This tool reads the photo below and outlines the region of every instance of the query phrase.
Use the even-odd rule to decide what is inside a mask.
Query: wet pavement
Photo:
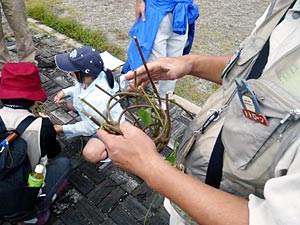
[[[168,215],[163,206],[163,197],[150,189],[141,179],[118,168],[112,162],[93,164],[86,162],[82,157],[81,152],[88,138],[82,137],[66,140],[63,136],[59,136],[58,139],[63,149],[61,156],[65,156],[71,159],[73,164],[73,170],[70,178],[68,187],[61,197],[51,208],[51,216],[48,225],[51,224],[59,225],[63,224],[70,225],[91,224],[122,225],[149,224],[158,225],[168,224]],[[54,61],[54,55],[64,52],[68,52],[72,49],[82,45],[33,20],[29,20],[31,24],[30,28],[37,51],[36,61],[37,59],[43,85],[49,96],[45,106],[44,110],[50,117],[54,124],[62,124],[75,123],[81,119],[73,112],[68,111],[65,106],[58,106],[53,103],[53,98],[57,92],[63,88],[70,86],[72,82],[66,74],[56,69]],[[172,128],[172,140],[176,139],[180,141],[180,137],[190,118],[184,111],[175,105],[171,105],[170,111]],[[16,59],[14,40],[13,35],[5,23],[5,28],[7,35],[7,43],[10,47],[10,52],[13,58]],[[165,148],[161,153],[165,158],[172,153],[172,144]],[[119,69],[115,69],[114,74],[118,74]]]

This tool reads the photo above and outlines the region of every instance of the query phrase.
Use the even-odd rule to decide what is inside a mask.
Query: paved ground
[[[107,225],[164,224],[168,224],[168,215],[162,205],[163,197],[149,189],[145,183],[137,177],[127,173],[118,168],[112,163],[105,163],[93,164],[85,162],[81,154],[83,147],[86,142],[86,138],[75,138],[67,141],[63,136],[58,137],[63,149],[61,155],[70,158],[73,164],[73,170],[68,188],[61,198],[51,207],[51,217],[47,225],[53,224],[58,225],[64,224],[69,225],[103,224]],[[59,90],[68,86],[72,85],[71,80],[67,77],[65,73],[58,71],[55,67],[53,56],[59,53],[73,49],[70,43],[74,46],[81,45],[73,41],[64,36],[58,34],[50,28],[38,25],[34,21],[30,29],[32,33],[34,42],[38,50],[36,59],[37,59],[43,85],[49,96],[46,106],[43,111],[49,114],[53,122],[61,124],[73,123],[79,120],[77,114],[70,112],[63,106],[58,107],[53,102],[53,97]],[[187,114],[173,104],[170,113],[172,116],[172,138],[180,137],[190,118]],[[16,60],[13,36],[5,23],[5,29],[8,34],[7,43],[10,47],[12,57]],[[167,146],[162,152],[162,156],[166,157],[173,151]]]

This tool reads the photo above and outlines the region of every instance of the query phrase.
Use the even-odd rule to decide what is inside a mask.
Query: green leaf
[[[147,127],[148,127],[153,124],[153,122],[151,116],[151,111],[149,110],[143,109],[139,109],[138,111],[137,109],[137,114],[141,120],[144,126]]]
[[[173,153],[172,155],[168,156],[165,160],[171,163],[171,165],[174,165],[176,157]]]

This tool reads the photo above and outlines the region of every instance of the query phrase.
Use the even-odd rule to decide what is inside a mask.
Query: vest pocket
[[[258,80],[248,80],[248,84],[253,91],[254,91],[260,107],[261,113],[265,115],[268,121],[268,125],[266,126],[245,117],[243,113],[243,107],[237,95],[234,98],[230,104],[224,123],[222,138],[226,154],[231,162],[231,169],[242,172],[251,169],[259,164],[259,170],[255,169],[256,173],[253,174],[254,178],[260,176],[267,168],[271,167],[278,151],[284,151],[294,139],[298,135],[295,129],[290,129],[293,127],[294,121],[298,119],[298,115],[293,116],[293,112],[299,112],[294,109],[300,109],[300,102],[296,98],[292,96],[279,86],[272,82],[267,80],[260,79]]]

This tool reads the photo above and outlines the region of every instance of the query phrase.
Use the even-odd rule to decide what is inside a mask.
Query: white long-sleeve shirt
[[[86,116],[82,113],[82,109],[83,110],[96,119],[101,122],[104,122],[104,119],[99,115],[89,106],[79,99],[83,98],[92,105],[99,111],[106,116],[106,111],[107,103],[110,98],[108,95],[95,86],[96,84],[101,87],[112,95],[118,91],[119,87],[115,81],[113,90],[110,88],[107,82],[105,73],[101,72],[97,78],[90,85],[87,89],[83,89],[83,84],[76,81],[74,86],[67,88],[62,90],[65,94],[71,96],[73,100],[73,105],[76,110],[79,114],[82,120],[74,124],[63,125],[63,131],[66,137],[70,138],[78,136],[90,136],[94,134],[99,127]],[[117,121],[122,110],[121,106],[118,103],[110,112],[113,120]],[[125,120],[122,118],[121,122]]]

